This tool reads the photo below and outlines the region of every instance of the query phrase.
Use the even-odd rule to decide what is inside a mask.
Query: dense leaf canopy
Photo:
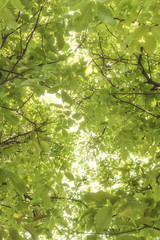
[[[160,2],[156,0],[49,0],[0,0],[0,157],[0,239],[13,240],[31,239],[36,240],[52,239],[93,240],[100,239],[117,240],[160,240],[160,146],[160,112],[159,108],[160,92]]]

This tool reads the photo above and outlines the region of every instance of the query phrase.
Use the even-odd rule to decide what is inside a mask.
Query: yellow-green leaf
[[[15,220],[16,220],[18,224],[20,224],[23,218],[23,215],[20,213],[14,213],[13,216]]]

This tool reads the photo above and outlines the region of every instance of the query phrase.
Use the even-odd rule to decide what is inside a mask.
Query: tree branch
[[[28,36],[28,40],[24,49],[23,50],[22,54],[19,56],[17,60],[12,67],[6,78],[3,82],[0,83],[0,86],[3,85],[3,84],[8,82],[12,80],[14,78],[9,79],[10,74],[14,71],[15,68],[18,64],[23,58],[26,52],[30,42],[36,29],[38,25],[39,20],[41,12],[42,12],[43,6],[39,9],[39,11],[38,16],[34,27],[31,32]]]
[[[147,73],[144,68],[142,64],[142,60],[143,52],[144,48],[142,46],[141,48],[141,53],[138,58],[138,64],[140,67],[141,71],[143,75],[147,81],[147,84],[149,84],[153,85],[153,89],[151,90],[154,90],[158,88],[159,86],[160,88],[160,83],[158,83],[152,80],[152,79]]]
[[[113,97],[119,101],[130,105],[148,114],[154,117],[159,118],[160,116],[160,115],[157,115],[153,114],[150,112],[134,104],[130,102],[125,101],[119,98],[112,94]]]

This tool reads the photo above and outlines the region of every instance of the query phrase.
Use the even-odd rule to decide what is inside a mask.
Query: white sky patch
[[[91,157],[88,162],[88,166],[93,169],[97,169],[97,161],[96,160],[92,160]]]
[[[39,98],[47,103],[54,103],[63,105],[62,99],[57,97],[56,94],[52,94],[45,92],[46,93]]]
[[[135,157],[131,152],[129,155],[134,162],[143,162],[148,163],[149,159],[147,158],[143,158],[139,159],[136,155]]]

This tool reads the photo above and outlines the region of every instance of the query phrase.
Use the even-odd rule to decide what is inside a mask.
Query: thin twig
[[[112,94],[113,97],[119,101],[130,105],[148,114],[154,117],[159,118],[160,116],[160,115],[157,115],[153,114],[150,112],[134,104],[130,102],[125,101],[119,98]]]

